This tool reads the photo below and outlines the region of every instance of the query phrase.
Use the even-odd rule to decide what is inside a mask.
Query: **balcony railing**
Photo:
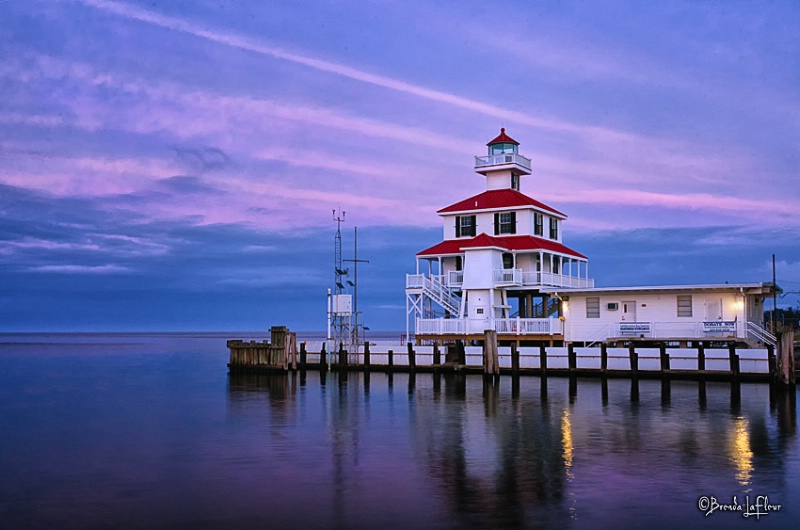
[[[521,155],[514,153],[507,153],[503,154],[499,154],[475,157],[475,168],[479,168],[493,166],[497,166],[509,164],[516,164],[528,170],[531,170],[531,160]]]
[[[563,322],[557,318],[518,318],[496,319],[489,321],[471,321],[467,319],[416,319],[416,326],[415,331],[417,335],[432,335],[455,334],[482,333],[487,325],[494,328],[499,334],[532,335],[558,335],[563,334]]]
[[[745,325],[738,321],[712,321],[674,322],[666,321],[644,322],[616,322],[600,326],[583,323],[573,325],[568,333],[568,340],[580,342],[600,342],[609,339],[622,339],[639,338],[669,340],[694,339],[721,340],[747,337],[747,330]]]
[[[571,288],[594,288],[594,280],[586,278],[543,272],[530,272],[519,269],[495,269],[492,274],[495,287],[548,286]],[[445,275],[440,276],[436,275],[431,276],[431,280],[437,280],[449,288],[459,289],[462,287],[464,278],[463,271],[450,271]],[[408,275],[407,278],[406,288],[424,288],[426,276],[422,274]]]

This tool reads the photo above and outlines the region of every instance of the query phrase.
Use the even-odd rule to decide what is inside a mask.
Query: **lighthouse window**
[[[556,240],[558,239],[558,220],[555,218],[550,218],[550,238]]]
[[[504,234],[516,234],[516,219],[515,212],[507,212],[505,213],[498,213],[494,215],[495,225],[495,235]]]
[[[511,188],[515,190],[519,191],[520,187],[519,175],[515,173],[511,173]]]
[[[517,150],[515,144],[507,143],[497,143],[499,144],[494,144],[490,147],[492,155],[499,154],[508,154],[513,153]]]
[[[541,236],[543,235],[543,215],[539,212],[534,212],[534,235]]]
[[[456,237],[474,237],[476,234],[476,218],[475,214],[470,216],[457,216],[455,224],[456,233]]]

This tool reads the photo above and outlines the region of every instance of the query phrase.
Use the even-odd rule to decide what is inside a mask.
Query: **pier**
[[[483,374],[489,376],[509,375],[652,378],[778,382],[787,385],[795,383],[794,357],[791,348],[794,333],[787,333],[776,349],[769,345],[763,348],[748,348],[732,343],[712,346],[701,344],[684,347],[672,347],[664,343],[657,345],[632,342],[622,347],[614,347],[604,344],[595,347],[557,346],[542,345],[536,346],[498,345],[495,334],[487,330],[482,346],[468,345],[461,341],[444,344],[416,345],[412,343],[367,342],[350,351],[326,341],[303,341],[296,349],[296,337],[284,327],[272,327],[272,343],[262,342],[227,341],[230,352],[230,372],[285,372],[289,370],[326,370],[378,372],[455,372]]]

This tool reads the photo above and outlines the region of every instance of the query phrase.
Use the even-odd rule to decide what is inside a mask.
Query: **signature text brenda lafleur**
[[[735,512],[741,514],[744,518],[754,517],[758,519],[771,513],[780,511],[782,508],[782,504],[771,504],[767,495],[759,495],[752,498],[748,495],[744,497],[743,502],[739,502],[737,496],[733,496],[730,503],[719,502],[715,496],[703,496],[699,497],[697,505],[700,510],[707,517],[716,512]]]

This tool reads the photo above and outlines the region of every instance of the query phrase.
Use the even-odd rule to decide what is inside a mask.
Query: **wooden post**
[[[370,351],[370,346],[369,342],[365,341],[364,346],[364,368],[367,373],[369,373],[371,368]]]
[[[306,370],[307,358],[306,341],[301,342],[300,351],[300,366],[301,370]]]
[[[608,359],[607,344],[602,342],[600,346],[601,352],[601,371],[603,374],[607,374],[608,364]]]
[[[436,342],[433,346],[433,360],[434,368],[438,370],[438,367],[441,363],[441,353],[440,351],[438,342]]]
[[[630,367],[631,372],[632,376],[637,377],[638,375],[638,354],[636,351],[635,346],[632,342],[629,347]],[[638,387],[637,390],[638,393]]]
[[[767,345],[768,357],[768,368],[770,376],[774,382],[777,372],[777,362],[775,352],[775,348],[770,344]]]
[[[516,343],[511,343],[511,361],[512,375],[517,376],[519,375],[520,361],[518,347]]]
[[[660,352],[661,368],[662,374],[668,373],[670,369],[670,359],[667,353],[666,348],[666,344],[662,343],[660,345]]]
[[[705,369],[705,359],[704,346],[702,342],[700,342],[697,347],[698,357],[698,370],[704,373]]]
[[[782,386],[795,385],[794,352],[794,330],[787,327],[777,333],[778,343],[777,347],[776,368],[774,381]]]
[[[388,371],[390,374],[393,370],[394,362],[394,353],[393,349],[389,349],[388,352]]]
[[[570,373],[574,372],[577,368],[577,364],[576,355],[573,344],[571,342],[568,346],[568,366]]]
[[[456,344],[457,344],[458,364],[462,365],[466,365],[466,357],[465,344],[463,340],[458,340]]]
[[[492,375],[499,374],[498,352],[497,339],[497,331],[490,329],[484,331],[484,363],[483,363],[485,375]]]
[[[339,369],[342,370],[346,368],[347,364],[347,352],[344,348],[343,343],[340,343],[339,348],[339,352],[338,359]]]
[[[288,358],[291,357],[292,370],[297,370],[297,363],[296,340],[296,334],[293,332],[287,332],[285,340],[285,344],[287,364],[286,363],[285,369],[288,369]]]
[[[547,376],[547,354],[546,347],[543,343],[540,346],[540,369],[543,376]]]
[[[415,352],[413,348],[413,345],[410,341],[407,346],[408,346],[408,363],[410,372],[415,372],[416,365]]]
[[[739,358],[736,352],[735,343],[731,342],[729,345],[729,358],[730,370],[734,378],[738,378],[740,371]]]
[[[326,343],[323,342],[320,353],[320,358],[319,362],[320,372],[323,373],[327,371],[327,360]]]

